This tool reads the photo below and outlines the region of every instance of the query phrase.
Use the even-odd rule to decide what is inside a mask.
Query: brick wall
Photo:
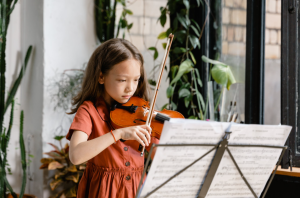
[[[165,7],[167,3],[167,0],[128,0],[127,3],[127,8],[133,12],[133,15],[128,15],[127,19],[129,23],[134,23],[130,30],[130,34],[126,33],[125,38],[130,41],[139,49],[142,54],[144,58],[144,65],[147,77],[156,80],[158,75],[153,76],[153,72],[151,71],[155,65],[160,65],[163,58],[164,50],[161,43],[166,42],[166,39],[162,40],[158,40],[157,37],[161,32],[166,31],[169,27],[169,19],[167,19],[164,29],[158,20],[160,13],[160,7]],[[166,96],[166,90],[169,84],[170,83],[164,79],[167,79],[167,71],[164,71],[160,88],[156,104],[157,109],[159,109],[165,104],[169,102]],[[146,50],[149,48],[155,46],[156,46],[159,54],[159,57],[153,62],[153,51]],[[117,10],[118,8],[117,19],[118,19],[122,11],[122,7],[118,5]]]
[[[280,55],[281,37],[281,30],[280,32],[281,26],[281,0],[266,0],[266,21],[265,26],[266,24],[265,37],[265,58],[268,59],[280,59]]]
[[[245,56],[246,32],[246,16],[247,0],[223,0],[222,21],[222,54],[226,55],[241,56]],[[265,26],[266,24],[265,35],[265,59],[280,59],[280,55],[281,33],[280,29],[281,27],[281,0],[266,0],[266,19]]]

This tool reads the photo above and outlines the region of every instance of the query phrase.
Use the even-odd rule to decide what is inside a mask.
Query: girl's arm
[[[111,133],[106,134],[91,140],[87,141],[88,135],[81,131],[74,131],[71,138],[70,142],[69,157],[71,162],[75,165],[77,165],[87,161],[100,153],[109,146],[115,142],[115,141]],[[141,145],[149,145],[150,141],[150,137],[149,132],[151,132],[151,128],[145,124],[140,126],[136,126],[123,128],[112,131],[117,141],[121,139],[128,140],[134,140],[138,141]]]

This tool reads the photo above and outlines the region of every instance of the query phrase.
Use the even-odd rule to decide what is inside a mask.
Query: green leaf
[[[201,56],[203,57],[201,57],[204,62],[213,64],[214,65],[220,65],[227,66],[227,64],[214,60],[210,59],[204,55]]]
[[[169,104],[170,103],[166,103],[166,104],[162,106],[161,110],[167,109],[166,108]]]
[[[185,53],[186,51],[186,49],[181,47],[177,47],[172,51],[175,53]]]
[[[168,28],[166,32],[167,35],[170,35],[172,32],[172,28]]]
[[[154,54],[154,60],[156,60],[158,56],[158,51],[156,50]]]
[[[181,15],[177,13],[175,14],[177,14],[177,18],[179,21],[183,26],[184,27],[187,29],[188,27],[188,22],[185,17],[184,17]]]
[[[158,56],[158,52],[156,48],[157,47],[151,47],[147,49],[150,50],[154,51],[154,60],[156,60]]]
[[[187,10],[189,10],[190,7],[189,0],[183,0],[183,2]]]
[[[174,79],[175,77],[175,75],[178,70],[179,66],[177,65],[173,66],[171,68],[171,79]]]
[[[192,96],[193,97],[191,93],[190,95],[184,98],[185,107],[188,108],[189,105],[191,100],[192,100]]]
[[[172,97],[172,96],[174,92],[175,87],[173,87],[170,85],[167,89],[167,96],[168,98]]]
[[[190,59],[186,59],[188,60],[183,61],[179,67],[179,72],[178,70],[177,74],[170,84],[171,85],[176,82],[181,78],[183,74],[190,72],[193,68],[193,64],[191,60]]]
[[[157,38],[159,39],[163,39],[167,38],[167,33],[165,32],[163,32],[159,34]]]
[[[186,73],[182,75],[182,79],[186,82],[189,82],[189,79]]]
[[[181,89],[179,92],[179,98],[186,97],[190,95],[192,93],[187,89]]]
[[[166,49],[166,47],[167,43],[162,43],[163,48]]]
[[[196,78],[199,85],[201,88],[203,86],[199,72],[197,68],[193,69],[195,70],[197,77]]]
[[[197,30],[195,26],[191,25],[191,27],[197,36],[198,38],[200,35],[200,34],[198,30]]]
[[[162,14],[164,15],[161,15],[159,19],[162,27],[164,27],[164,26],[166,22],[167,18],[166,14]]]
[[[172,100],[171,104],[172,110],[177,110],[177,106]]]
[[[121,27],[124,28],[127,26],[127,21],[123,19],[120,19]]]
[[[132,28],[133,24],[134,23],[132,23],[128,25],[127,28],[129,30]]]
[[[5,113],[8,107],[11,103],[13,99],[14,98],[20,84],[24,75],[25,71],[27,67],[28,62],[31,55],[32,50],[32,46],[30,45],[27,50],[26,54],[25,59],[21,68],[21,70],[18,77],[14,83],[8,95],[5,103],[4,112]]]
[[[59,141],[65,137],[66,136],[55,136],[54,139]]]
[[[191,115],[193,116],[188,117],[188,119],[193,119],[198,120],[198,117]]]
[[[194,36],[195,35],[190,35],[189,39],[194,49],[195,48],[196,48],[197,45],[200,50],[200,43],[198,37]]]
[[[148,79],[148,83],[153,86],[156,86],[156,81],[152,80],[153,79]]]
[[[203,61],[214,65],[212,69],[211,68],[211,73],[213,78],[218,84],[222,85],[226,85],[226,86],[229,91],[231,84],[237,83],[233,75],[229,65],[226,64],[215,60],[212,60],[203,55],[202,58]]]
[[[201,29],[197,22],[193,19],[190,20],[194,23],[194,24],[199,32],[201,32]]]
[[[130,15],[134,14],[133,13],[131,10],[125,9],[126,13]]]
[[[194,64],[196,64],[196,60],[192,52],[190,50],[189,53],[191,57]]]
[[[211,73],[213,78],[218,84],[222,85],[226,85],[228,90],[230,89],[231,84],[237,83],[236,82],[236,81],[229,66],[227,65],[214,65],[212,69],[211,68]]]
[[[203,111],[205,108],[205,104],[202,94],[198,91],[196,91],[196,95],[200,100]]]

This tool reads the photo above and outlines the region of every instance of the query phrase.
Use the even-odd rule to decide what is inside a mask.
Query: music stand
[[[280,162],[287,147],[288,146],[279,146],[257,145],[242,145],[236,144],[232,145],[228,145],[228,141],[230,137],[230,132],[225,132],[225,134],[221,141],[217,144],[152,144],[146,163],[139,185],[135,198],[139,198],[140,191],[146,171],[149,165],[150,157],[154,147],[160,147],[195,146],[213,146],[213,148],[181,170],[172,176],[159,186],[157,187],[145,196],[142,198],[146,198],[148,197],[162,187],[167,183],[180,174],[200,160],[210,153],[216,149],[216,153],[213,159],[210,167],[199,194],[197,198],[205,198],[221,161],[226,149],[230,157],[238,171],[243,180],[254,196],[256,198],[258,198],[253,189],[246,179],[243,174],[231,153],[228,146],[237,147],[255,147],[274,148],[278,148],[282,149],[281,154],[271,177],[263,194],[262,198],[264,198],[273,179],[275,175],[278,168]]]

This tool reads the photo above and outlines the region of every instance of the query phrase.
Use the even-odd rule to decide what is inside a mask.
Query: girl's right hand
[[[120,139],[127,140],[134,140],[138,141],[141,145],[146,146],[148,146],[150,142],[151,127],[150,127],[147,125],[140,125],[138,126],[134,126],[130,127],[122,128],[115,130],[115,133],[118,133],[120,138]]]

